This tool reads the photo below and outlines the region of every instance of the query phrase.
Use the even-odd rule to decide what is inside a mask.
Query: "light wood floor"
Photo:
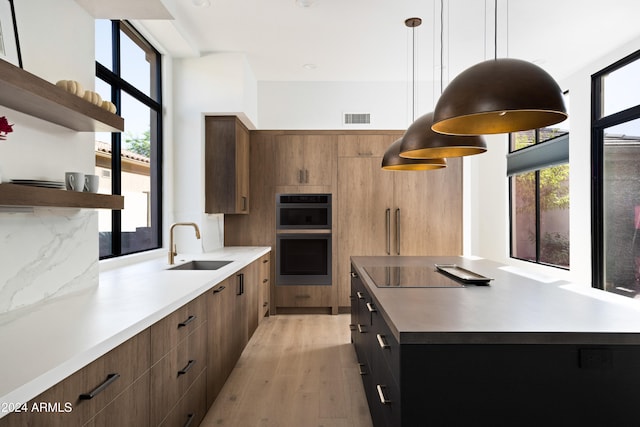
[[[234,370],[200,426],[206,427],[225,426],[241,427],[258,426],[307,427],[371,427],[372,423],[357,366],[355,352],[350,342],[349,315],[281,315],[269,317],[261,324],[248,344]]]

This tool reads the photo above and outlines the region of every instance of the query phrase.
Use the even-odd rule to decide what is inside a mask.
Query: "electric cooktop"
[[[386,288],[412,288],[456,288],[465,287],[465,284],[484,285],[488,285],[490,279],[455,265],[447,264],[438,264],[440,265],[408,266],[368,266],[363,268],[377,287]]]

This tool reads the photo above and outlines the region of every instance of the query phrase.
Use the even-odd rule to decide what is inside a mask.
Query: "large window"
[[[100,177],[100,193],[121,194],[125,199],[125,208],[121,211],[99,211],[100,257],[105,258],[123,255],[161,247],[161,196],[162,112],[160,54],[128,22],[103,20],[96,20],[96,91],[104,97],[112,101],[125,122],[125,131],[121,133],[96,133],[96,172]]]
[[[640,82],[640,50],[592,76],[592,221],[593,247],[593,286],[626,296],[640,298]]]
[[[569,269],[569,207],[568,120],[553,128],[547,128],[514,133],[510,135],[510,153],[508,157],[508,171],[510,188],[511,234],[510,255],[514,258],[562,268]]]

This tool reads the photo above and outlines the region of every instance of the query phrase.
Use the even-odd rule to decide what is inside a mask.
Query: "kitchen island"
[[[372,416],[376,426],[529,425],[636,425],[638,416],[632,403],[640,386],[640,310],[628,299],[564,282],[527,277],[513,272],[511,268],[488,260],[459,257],[352,257],[352,335]],[[492,280],[480,283],[464,283],[435,271],[435,264],[455,265]]]

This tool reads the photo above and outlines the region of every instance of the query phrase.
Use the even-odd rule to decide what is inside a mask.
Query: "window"
[[[592,257],[593,286],[608,291],[635,298],[640,298],[640,110],[640,83],[637,76],[640,71],[640,50],[592,76],[592,232],[593,236]]]
[[[569,258],[569,144],[568,121],[564,121],[555,128],[546,128],[519,132],[510,134],[510,153],[507,157],[510,192],[510,232],[511,236],[510,249],[510,256],[518,259],[568,269],[570,265]]]
[[[125,208],[121,211],[99,211],[100,259],[108,258],[157,248],[161,247],[161,208],[162,120],[160,54],[129,23],[121,21],[96,20],[96,91],[115,104],[118,112],[125,120],[125,129],[124,133],[96,133],[96,173],[101,177],[99,193],[120,194],[125,197]]]

